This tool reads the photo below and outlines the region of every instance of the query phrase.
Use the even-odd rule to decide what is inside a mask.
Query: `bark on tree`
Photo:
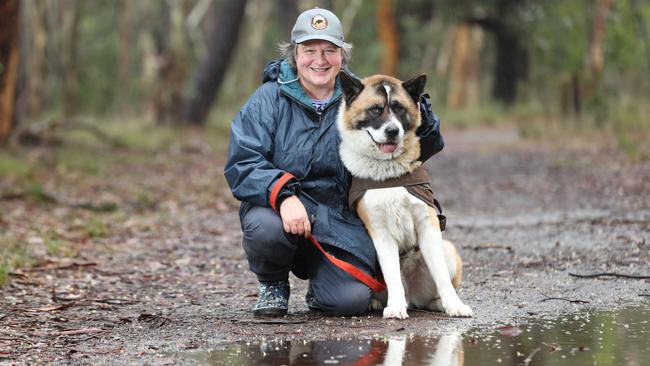
[[[210,107],[216,99],[221,84],[224,79],[238,36],[246,5],[246,0],[240,1],[225,1],[221,4],[220,15],[216,24],[216,28],[210,35],[208,42],[208,53],[196,71],[194,78],[194,95],[190,97],[186,103],[184,119],[188,124],[201,125],[205,124]]]
[[[186,26],[186,20],[191,8],[191,3],[187,0],[164,2],[162,6],[157,6],[155,2],[149,9],[158,20],[152,22],[151,31],[145,39],[150,40],[144,50],[143,65],[146,75],[146,79],[152,91],[149,104],[154,120],[158,123],[164,123],[168,122],[177,123],[182,120],[183,104],[182,95],[183,87],[189,73],[189,56],[188,45],[189,41]]]
[[[495,31],[497,56],[496,57],[495,72],[495,83],[493,89],[493,97],[507,105],[513,104],[517,96],[517,84],[519,77],[520,62],[524,60],[524,51],[519,42],[517,35],[510,30],[504,27],[500,27]]]
[[[500,0],[497,4],[497,9],[495,17],[477,18],[469,18],[464,21],[475,24],[480,26],[494,36],[496,48],[496,58],[494,68],[494,83],[492,91],[492,96],[506,106],[511,105],[515,102],[517,95],[517,85],[519,80],[527,78],[528,68],[528,54],[522,43],[519,33],[509,25],[505,20],[512,16],[512,11],[518,3],[517,0]]]
[[[522,47],[518,36],[514,31],[504,24],[499,21],[492,19],[469,19],[469,22],[479,25],[488,32],[492,33],[495,39],[496,49],[496,58],[494,68],[494,83],[492,91],[492,97],[506,105],[510,105],[514,103],[517,96],[517,85],[519,80],[525,78],[527,73],[527,51]]]
[[[79,2],[76,0],[61,0],[62,12],[63,46],[62,58],[63,70],[63,94],[64,116],[69,117],[74,116],[77,111],[77,102],[76,98],[78,86],[78,77],[76,61],[77,57],[79,13]]]
[[[249,3],[249,9],[248,13],[252,19],[255,19],[249,30],[249,34],[245,37],[247,41],[245,46],[247,50],[247,56],[251,60],[250,67],[251,70],[262,70],[266,62],[263,56],[264,46],[264,42],[268,29],[269,17],[273,4],[266,0],[256,0]],[[250,85],[253,89],[261,83],[261,73],[248,73],[243,77],[246,81],[245,85]],[[290,31],[286,35],[286,39],[289,39]]]
[[[590,34],[587,61],[587,65],[590,76],[594,80],[598,79],[604,67],[603,44],[606,32],[606,17],[613,3],[613,0],[600,0],[597,4],[596,12]]]
[[[19,120],[33,119],[41,114],[45,106],[46,85],[45,81],[47,77],[47,20],[49,1],[45,0],[21,0],[20,49],[20,59],[25,61],[20,63],[19,71],[18,116]]]
[[[276,9],[276,16],[280,25],[281,25],[282,33],[280,38],[288,41],[290,38],[291,32],[298,16],[298,0],[278,0],[279,5]]]
[[[459,108],[478,104],[479,98],[479,90],[480,50],[482,42],[482,38],[480,30],[466,23],[462,23],[455,26],[452,45],[452,51],[450,55],[450,61],[451,67],[449,80],[450,84],[447,99],[447,105],[451,108]]]
[[[383,45],[384,51],[384,57],[382,57],[381,72],[388,75],[398,76],[399,44],[398,32],[394,12],[392,0],[379,0],[377,6],[377,23],[380,43]]]
[[[129,86],[130,76],[130,53],[131,35],[130,6],[130,2],[126,0],[118,0],[117,5],[117,23],[119,42],[119,53],[118,57],[119,69],[119,84],[124,87]]]
[[[15,112],[15,103],[16,83],[18,71],[19,53],[19,21],[20,17],[19,4],[19,0],[0,0],[0,37],[0,144],[4,143],[10,135],[14,124]]]
[[[646,55],[646,62],[648,71],[650,74],[650,37],[648,32],[648,28],[645,20],[641,12],[639,7],[638,0],[629,0],[630,7],[633,9],[633,13],[637,22],[638,26],[638,30],[639,36],[643,42]]]

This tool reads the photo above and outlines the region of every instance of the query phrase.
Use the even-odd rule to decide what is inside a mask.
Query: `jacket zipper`
[[[307,112],[313,116],[315,115],[319,125],[322,121],[323,117],[329,109],[331,109],[333,105],[337,104],[341,97],[342,96],[338,96],[335,100],[332,100],[322,112],[320,115],[316,112],[313,106],[309,106],[305,104],[301,101],[290,95],[280,89],[280,93],[284,96],[289,98],[304,108]]]

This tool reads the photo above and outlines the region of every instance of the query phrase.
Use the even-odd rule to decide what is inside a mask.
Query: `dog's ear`
[[[362,82],[356,78],[343,71],[339,73],[341,84],[342,90],[347,106],[349,106],[363,90],[364,86]]]
[[[427,78],[426,74],[421,74],[409,80],[402,83],[402,85],[411,97],[415,103],[418,103],[422,94],[423,94]]]

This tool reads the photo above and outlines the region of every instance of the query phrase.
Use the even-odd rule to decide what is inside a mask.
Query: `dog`
[[[354,207],[372,239],[387,288],[387,292],[373,300],[373,309],[383,309],[383,318],[408,318],[407,307],[443,312],[451,316],[468,317],[473,315],[472,310],[460,300],[456,291],[462,275],[462,262],[453,244],[443,240],[437,211],[414,193],[414,187],[424,188],[434,200],[428,183],[429,177],[419,161],[420,147],[416,131],[421,122],[419,103],[426,81],[426,75],[422,74],[404,82],[386,75],[376,75],[360,80],[342,72],[340,77],[343,96],[337,119],[337,127],[341,138],[340,149],[341,160],[353,177],[350,193],[350,205]],[[361,192],[361,198],[355,200],[353,190],[365,184],[370,188]]]

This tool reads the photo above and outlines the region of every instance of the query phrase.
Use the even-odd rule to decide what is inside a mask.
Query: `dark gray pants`
[[[300,279],[309,279],[309,286],[319,308],[328,313],[340,315],[357,315],[367,311],[371,296],[371,289],[344,271],[335,266],[307,240],[284,232],[281,219],[271,208],[242,203],[240,217],[243,235],[243,247],[246,253],[251,271],[257,275],[260,282],[287,280],[290,270]],[[371,269],[360,260],[346,251],[321,243],[325,249],[336,257],[354,265],[368,273],[372,273]]]

